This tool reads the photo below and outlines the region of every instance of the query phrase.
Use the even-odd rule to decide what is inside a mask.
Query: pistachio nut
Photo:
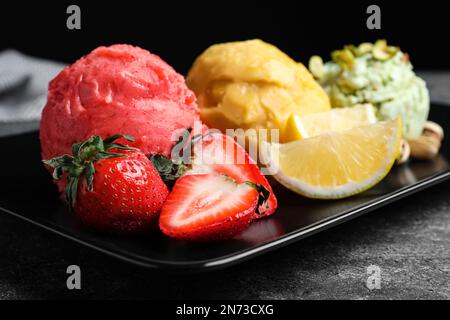
[[[434,136],[421,135],[421,136],[415,139],[409,139],[408,142],[410,146],[411,150],[411,156],[416,159],[427,160],[434,158],[439,152],[441,145],[441,141]]]
[[[364,42],[366,43],[362,43],[358,46],[358,50],[361,55],[363,55],[372,52],[373,46],[373,44],[372,43]]]
[[[337,50],[332,52],[332,60],[344,69],[349,69],[353,67],[355,61],[355,57],[351,50],[347,49],[342,49],[344,50]]]
[[[372,50],[372,54],[374,58],[381,61],[385,61],[394,57],[396,53],[400,50],[398,47],[391,46],[387,46],[387,44],[386,40],[378,40],[373,46]]]
[[[354,57],[357,57],[361,55],[358,47],[352,44],[349,44],[344,46],[344,50],[348,50],[352,53]]]
[[[396,162],[399,165],[405,163],[409,160],[411,153],[411,149],[409,144],[407,140],[403,139],[401,143],[400,152]]]
[[[323,76],[325,71],[324,70],[323,61],[321,57],[316,55],[310,58],[308,67],[313,76],[317,79],[321,79]]]
[[[438,124],[432,121],[426,121],[423,131],[423,135],[427,136],[431,136],[435,137],[440,141],[442,141],[444,137],[444,131],[442,127]]]
[[[358,86],[355,83],[344,78],[341,78],[336,81],[336,83],[337,85],[342,92],[346,94],[350,94],[358,90]]]
[[[376,48],[383,50],[386,50],[388,46],[387,44],[387,40],[383,39],[378,39],[380,40],[377,40],[373,46],[374,50]]]

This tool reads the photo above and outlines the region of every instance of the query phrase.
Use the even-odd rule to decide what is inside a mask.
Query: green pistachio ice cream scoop
[[[424,81],[415,75],[408,54],[402,52],[398,47],[388,46],[385,40],[378,40],[375,44],[369,43],[363,43],[358,46],[349,45],[332,53],[332,61],[324,63],[320,57],[314,56],[310,59],[309,68],[314,76],[327,92],[333,107],[346,107],[358,104],[371,103],[376,107],[378,120],[387,120],[401,116],[403,124],[404,137],[411,139],[421,135],[425,122],[428,117],[430,101],[429,94]]]

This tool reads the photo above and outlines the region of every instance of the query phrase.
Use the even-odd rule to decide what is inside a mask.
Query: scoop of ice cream
[[[46,159],[65,154],[71,154],[71,144],[85,140],[94,134],[105,138],[114,134],[129,134],[137,140],[133,145],[140,149],[146,154],[161,153],[167,156],[175,142],[172,138],[173,133],[192,126],[195,120],[199,119],[195,95],[188,89],[182,76],[160,58],[140,48],[127,45],[115,45],[108,47],[99,47],[64,70],[50,82],[47,103],[43,111],[40,127],[40,137],[42,149],[42,157]]]
[[[284,125],[291,114],[303,115],[310,113],[330,110],[330,105],[327,95],[304,66],[296,62],[274,46],[259,40],[226,43],[211,46],[197,58],[188,75],[187,80],[188,85],[197,95],[201,118],[208,126],[222,130],[240,128],[244,129],[253,128],[283,129]]]
[[[379,120],[386,120],[395,118],[399,116],[402,118],[405,138],[415,138],[421,134],[429,112],[429,94],[424,81],[415,75],[407,54],[401,52],[399,48],[387,46],[385,41],[381,40],[374,44],[364,43],[357,47],[349,45],[342,50],[335,51],[332,55],[333,60],[321,66],[316,57],[310,61],[310,69],[329,95],[333,107],[344,107],[364,103],[371,103],[376,107]]]

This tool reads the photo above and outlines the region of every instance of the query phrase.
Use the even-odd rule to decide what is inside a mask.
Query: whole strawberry
[[[82,223],[90,227],[108,232],[121,233],[133,233],[145,231],[157,225],[160,210],[168,194],[168,189],[147,157],[140,151],[115,142],[122,137],[133,142],[133,138],[127,135],[116,135],[103,140],[98,136],[94,136],[84,142],[72,145],[72,155],[65,155],[42,162],[54,168],[53,177],[58,180],[67,175],[66,199],[69,205],[80,219]]]

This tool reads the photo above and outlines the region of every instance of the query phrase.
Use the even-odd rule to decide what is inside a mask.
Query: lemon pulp
[[[287,121],[283,134],[283,142],[289,142],[315,136],[332,131],[338,132],[347,130],[356,127],[376,123],[376,117],[374,107],[370,104],[365,104],[352,107],[344,108],[337,108],[330,111],[308,114],[303,116],[299,116],[295,114],[291,114]]]

